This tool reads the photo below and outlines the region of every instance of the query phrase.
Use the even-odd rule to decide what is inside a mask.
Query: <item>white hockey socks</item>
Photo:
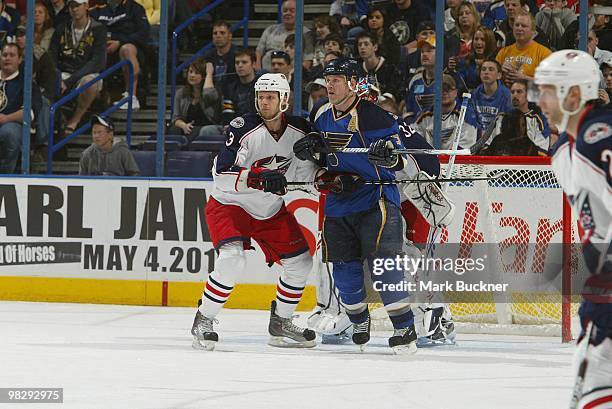
[[[282,260],[283,270],[278,280],[276,292],[276,299],[277,303],[276,314],[283,318],[291,318],[302,296],[308,276],[312,269],[312,258],[308,251],[297,256]]]
[[[242,242],[233,242],[221,246],[214,271],[209,275],[202,298],[202,303],[199,307],[199,311],[206,317],[211,319],[215,318],[231,294],[235,284],[236,278],[240,271],[244,270],[246,263],[246,257],[244,253]]]

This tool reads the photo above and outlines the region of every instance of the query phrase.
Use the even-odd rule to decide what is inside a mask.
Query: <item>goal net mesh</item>
[[[511,159],[497,158],[502,163],[493,163],[492,158],[482,158],[482,163],[478,163],[478,158],[469,158],[470,163],[455,163],[449,178],[495,178],[491,180],[466,181],[449,183],[447,194],[457,207],[454,220],[447,228],[439,229],[434,236],[434,243],[459,243],[457,257],[470,257],[474,244],[483,243],[494,249],[493,261],[488,274],[500,276],[510,270],[519,274],[544,272],[548,268],[559,269],[564,266],[561,260],[560,244],[570,237],[566,229],[571,229],[571,243],[577,241],[576,222],[563,207],[563,193],[546,158],[523,159],[520,163],[512,163]],[[455,322],[477,324],[468,328],[477,328],[479,332],[486,332],[486,327],[522,325],[556,326],[552,333],[556,334],[561,332],[563,304],[560,293],[514,292],[504,295],[503,299],[491,293],[445,293],[442,299],[449,304]],[[576,314],[578,303],[565,308],[572,316]],[[575,266],[578,255],[572,252],[568,266]],[[373,312],[373,317],[381,317],[383,310]],[[447,165],[443,165],[441,174],[446,175]],[[571,269],[562,274],[571,274]],[[551,333],[550,328],[545,333]]]

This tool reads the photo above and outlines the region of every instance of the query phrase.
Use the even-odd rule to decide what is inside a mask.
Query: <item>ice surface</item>
[[[39,404],[17,405],[18,408],[138,409],[265,408],[319,408],[492,409],[567,408],[573,378],[571,362],[575,345],[563,345],[555,338],[458,334],[458,345],[420,349],[413,358],[393,356],[384,334],[377,334],[363,354],[354,345],[320,345],[312,349],[280,349],[267,346],[268,311],[223,310],[219,316],[218,329],[220,340],[214,352],[192,350],[190,330],[196,309],[152,307],[41,303],[0,302],[0,387],[64,387],[64,404]],[[1,408],[14,406],[0,404]]]

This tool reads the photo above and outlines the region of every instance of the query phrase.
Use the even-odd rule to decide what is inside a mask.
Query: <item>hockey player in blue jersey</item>
[[[576,50],[562,50],[552,54],[540,63],[535,72],[536,95],[531,95],[538,103],[550,123],[557,126],[561,133],[559,140],[553,148],[552,168],[569,200],[582,228],[581,236],[584,261],[591,275],[587,280],[582,292],[583,298],[579,312],[582,328],[578,349],[577,358],[578,364],[588,362],[588,366],[581,364],[578,373],[582,378],[575,389],[571,408],[603,409],[612,407],[612,164],[612,109],[597,105],[600,76],[598,64],[589,54]]]
[[[391,289],[390,284],[402,283],[404,276],[403,271],[398,268],[385,269],[380,275],[374,274],[373,262],[378,259],[393,259],[402,253],[403,236],[400,209],[400,198],[397,186],[393,184],[380,185],[363,183],[364,181],[393,180],[396,172],[405,166],[405,158],[393,153],[393,149],[403,147],[398,135],[399,129],[394,118],[381,108],[370,102],[359,98],[356,93],[359,67],[354,59],[340,58],[329,63],[324,70],[329,100],[315,106],[311,114],[311,121],[316,132],[308,135],[294,145],[294,152],[298,158],[319,163],[327,170],[316,178],[315,186],[332,186],[325,202],[325,219],[323,229],[324,256],[333,266],[334,281],[353,327],[353,343],[364,346],[370,339],[370,321],[364,281],[363,261],[368,262],[373,281],[382,284],[374,287],[379,293],[395,329],[393,336],[389,340],[389,346],[397,353],[416,353],[416,334],[407,291]],[[348,147],[370,148],[367,154],[327,152]]]

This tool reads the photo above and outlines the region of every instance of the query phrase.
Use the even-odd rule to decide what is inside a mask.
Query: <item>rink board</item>
[[[209,235],[203,211],[213,186],[210,180],[175,180],[161,179],[4,177],[0,179],[0,300],[69,302],[142,305],[194,306],[201,295],[204,281],[213,269],[216,257]],[[253,242],[256,251],[247,251],[247,267],[240,277],[227,307],[267,309],[275,294],[275,286],[280,266],[268,267],[258,246]],[[295,214],[312,251],[316,244],[318,197],[304,192],[291,192],[285,199],[288,210]],[[309,310],[315,303],[314,288],[307,286],[300,308]]]

